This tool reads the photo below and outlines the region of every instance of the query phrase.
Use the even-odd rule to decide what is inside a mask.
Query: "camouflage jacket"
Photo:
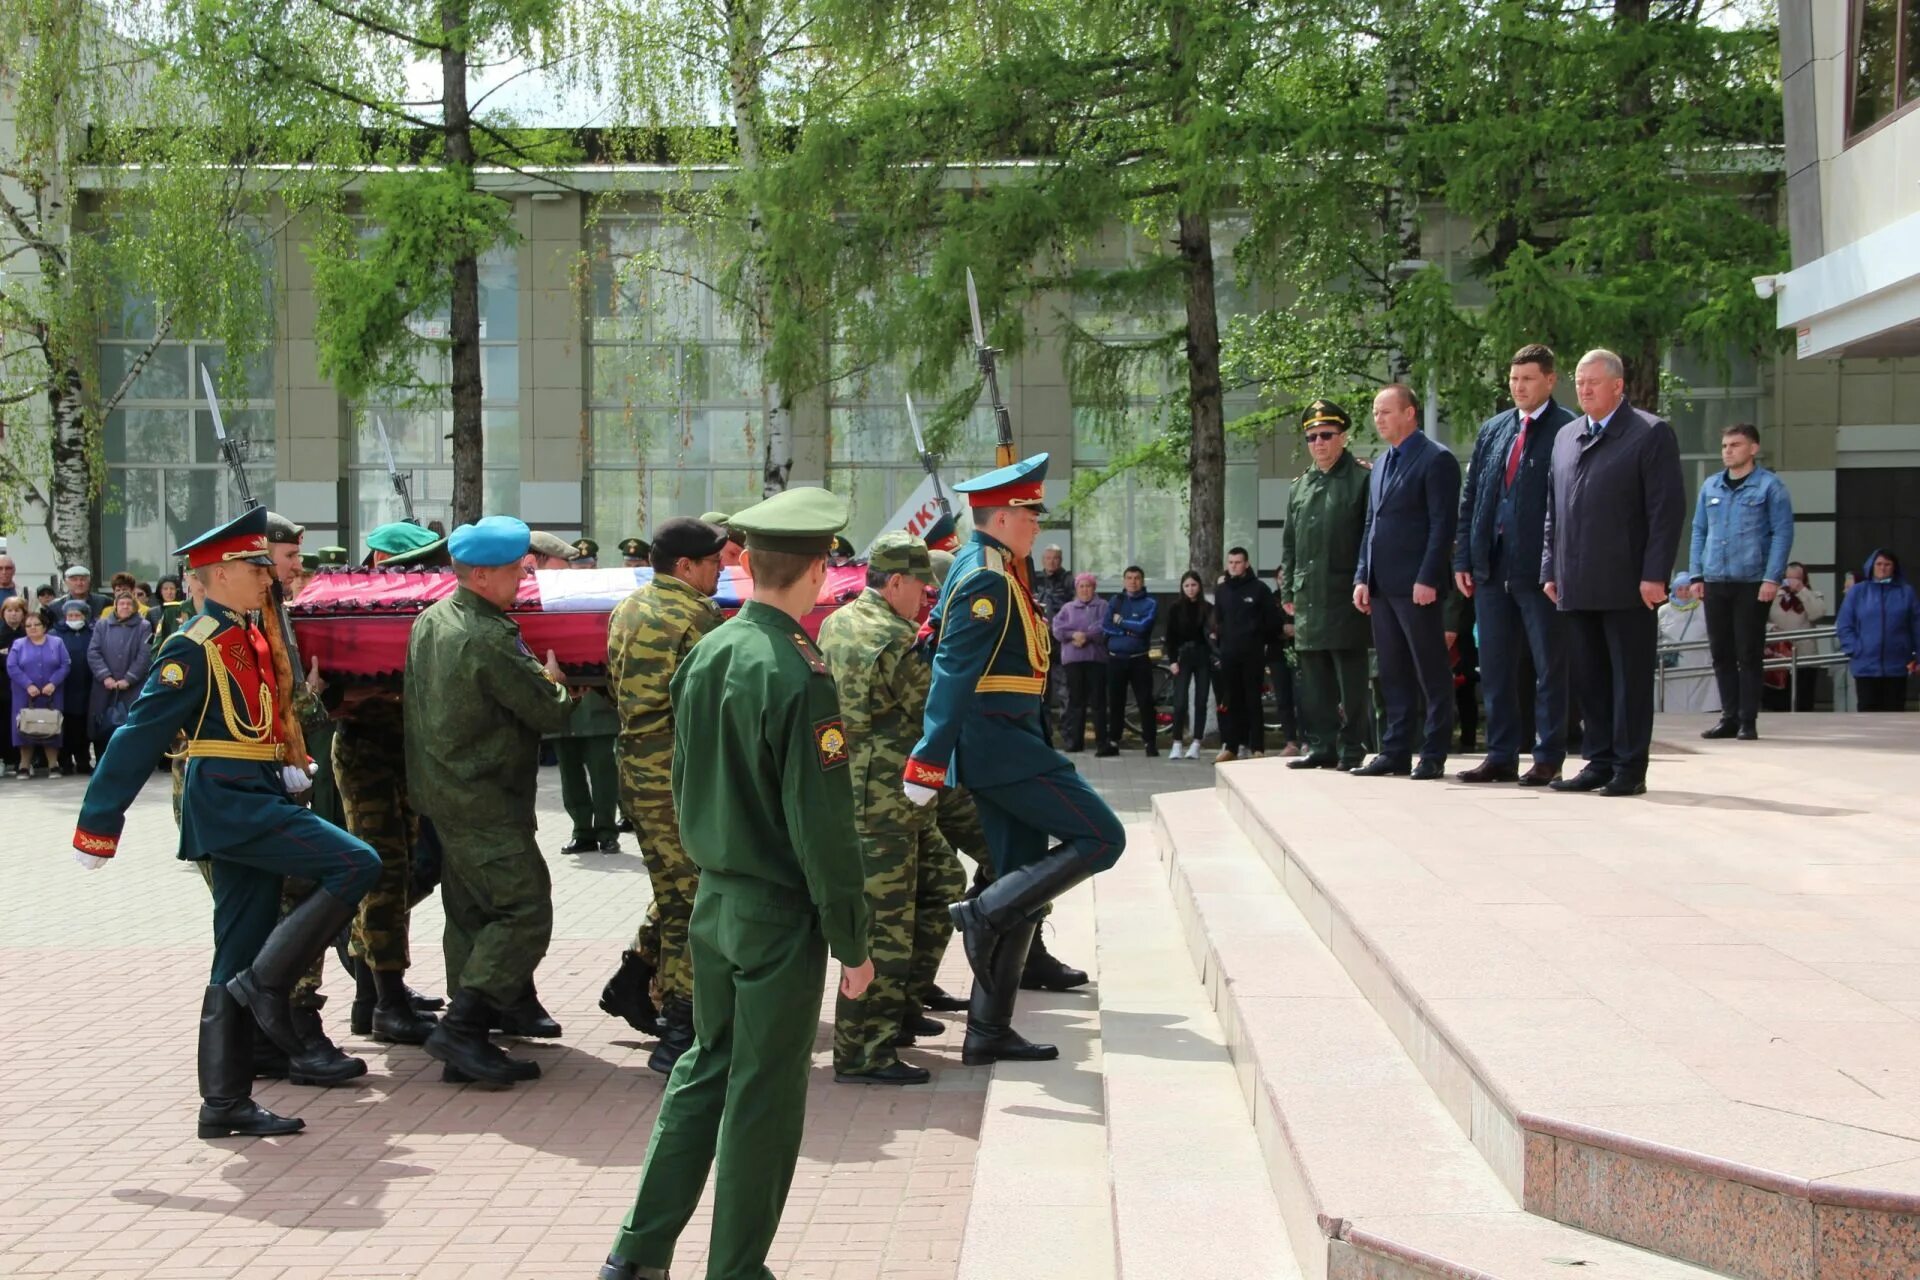
[[[669,788],[675,731],[669,683],[690,649],[725,619],[713,601],[679,579],[661,573],[621,602],[610,617],[608,640],[608,680],[619,714],[619,751],[640,770],[643,781]]]
[[[932,674],[928,663],[911,651],[917,634],[916,625],[898,616],[877,591],[869,589],[823,621],[819,646],[835,682],[848,739],[857,825],[864,832],[892,832],[926,829],[936,818],[935,808],[913,806],[899,784],[909,751],[919,737]]]

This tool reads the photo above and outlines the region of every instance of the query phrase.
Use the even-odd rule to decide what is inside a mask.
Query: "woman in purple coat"
[[[54,776],[62,774],[55,757],[60,744],[59,732],[49,739],[25,738],[19,731],[18,712],[29,707],[63,711],[63,689],[71,661],[66,645],[50,637],[45,621],[36,611],[25,616],[25,635],[8,649],[7,666],[12,695],[13,721],[9,726],[14,746],[19,750],[18,778],[30,778],[32,751],[36,746],[42,750],[49,773]]]

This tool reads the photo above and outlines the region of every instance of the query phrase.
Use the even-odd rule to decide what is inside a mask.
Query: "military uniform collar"
[[[801,632],[804,639],[804,630],[797,621],[781,609],[757,600],[749,600],[744,602],[736,615],[737,619],[754,623],[764,628],[786,634]]]
[[[654,584],[664,590],[677,590],[687,595],[711,603],[711,597],[701,592],[690,584],[670,574],[656,571],[652,580]]]
[[[871,610],[898,625],[899,629],[910,632],[916,629],[914,624],[908,620],[901,617],[886,600],[879,590],[870,586],[864,589],[858,600],[864,608]]]
[[[493,616],[505,617],[505,611],[466,586],[458,586],[453,599],[476,612]]]
[[[239,626],[247,625],[248,620],[246,615],[223,604],[208,600],[202,612],[224,625]]]
[[[973,531],[971,540],[975,543],[1010,554],[1010,549],[1004,544],[982,529],[977,528]]]

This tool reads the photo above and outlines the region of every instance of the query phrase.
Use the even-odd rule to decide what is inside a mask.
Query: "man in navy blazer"
[[[1631,406],[1624,397],[1624,365],[1616,353],[1598,348],[1581,358],[1574,381],[1584,416],[1560,431],[1554,445],[1540,580],[1566,623],[1571,682],[1582,712],[1585,767],[1578,775],[1551,783],[1556,791],[1601,791],[1610,797],[1644,794],[1652,734],[1658,634],[1657,609],[1666,600],[1685,516],[1684,484],[1675,433],[1666,421]]]
[[[1451,585],[1448,569],[1456,527],[1461,471],[1455,455],[1420,431],[1418,400],[1407,386],[1393,383],[1376,394],[1372,409],[1376,431],[1389,447],[1374,463],[1354,589],[1354,606],[1371,617],[1386,714],[1379,755],[1351,772],[1357,776],[1410,775],[1418,781],[1441,778],[1454,725],[1454,689],[1440,601]],[[1418,699],[1427,703],[1418,766],[1412,763],[1413,719]]]
[[[1489,747],[1483,763],[1455,775],[1465,783],[1518,782],[1525,786],[1544,786],[1558,778],[1566,754],[1567,674],[1563,629],[1553,602],[1541,591],[1537,569],[1541,559],[1551,460],[1556,436],[1575,416],[1551,397],[1557,381],[1554,352],[1542,344],[1528,344],[1515,353],[1509,366],[1509,389],[1514,405],[1481,425],[1462,494],[1453,563],[1456,587],[1475,603],[1482,694],[1486,709]],[[1520,676],[1522,652],[1530,654],[1534,683],[1531,769],[1521,776],[1517,763],[1527,728],[1521,722]]]

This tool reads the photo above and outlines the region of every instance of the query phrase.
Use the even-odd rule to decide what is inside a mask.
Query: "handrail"
[[[1803,668],[1847,667],[1849,656],[1836,650],[1822,653],[1811,652],[1812,647],[1822,641],[1837,638],[1837,628],[1829,626],[1781,632],[1770,632],[1764,637],[1767,644],[1786,642],[1794,645],[1788,655],[1764,658],[1762,670],[1786,670],[1792,673],[1788,686],[1790,690],[1798,690],[1798,672]],[[1667,685],[1670,674],[1676,679],[1692,680],[1713,678],[1711,666],[1689,668],[1678,672],[1661,662],[1656,664],[1656,689],[1660,705],[1664,708]],[[1660,643],[1657,650],[1661,656],[1710,649],[1711,639]],[[1841,709],[1842,701],[1850,701],[1851,682],[1843,677],[1835,680],[1835,710]],[[1793,696],[1787,701],[1790,712],[1798,709],[1798,696]]]

